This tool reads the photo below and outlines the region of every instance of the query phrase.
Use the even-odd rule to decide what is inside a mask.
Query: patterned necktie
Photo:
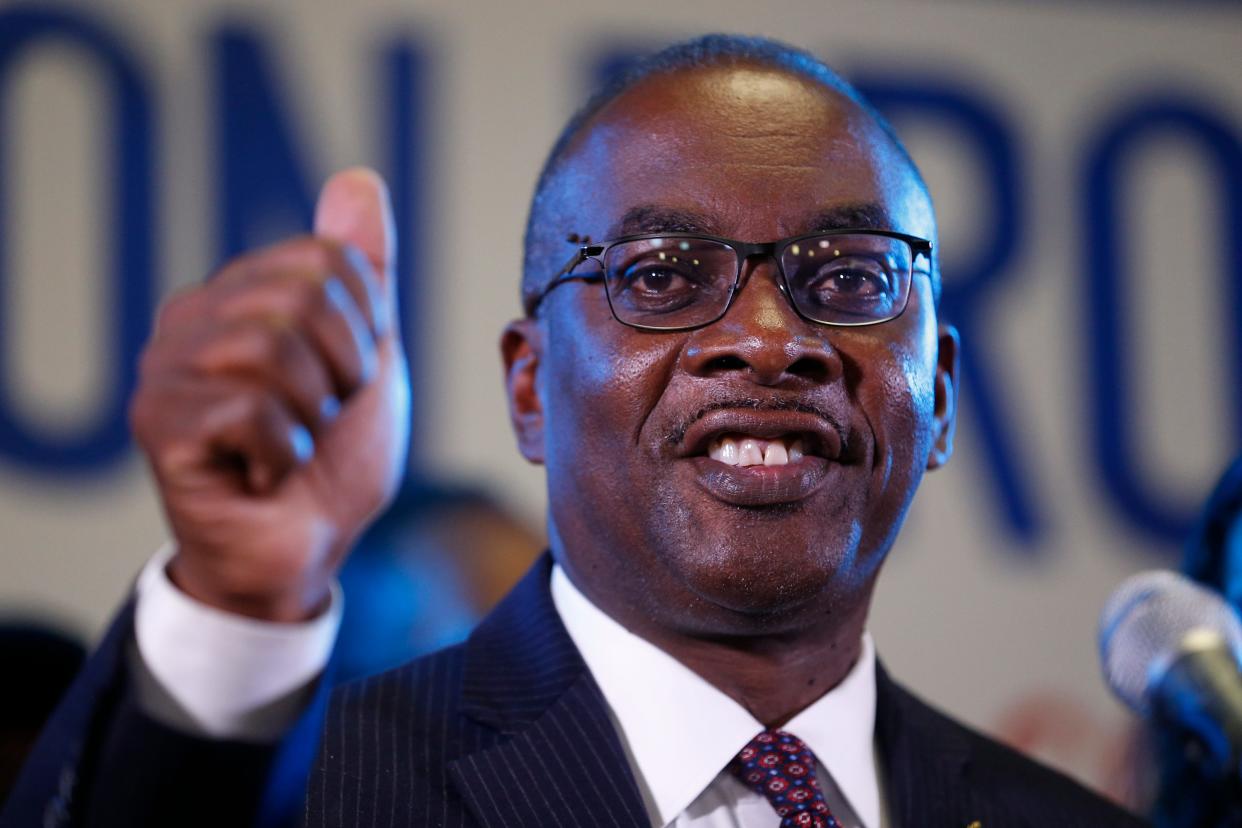
[[[729,770],[751,789],[763,795],[781,818],[779,828],[841,828],[828,808],[816,778],[816,759],[809,747],[795,736],[780,730],[764,730],[744,747],[729,765]]]

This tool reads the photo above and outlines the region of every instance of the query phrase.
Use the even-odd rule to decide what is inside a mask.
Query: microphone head
[[[1214,592],[1170,571],[1153,570],[1139,573],[1125,580],[1112,594],[1101,613],[1099,635],[1100,657],[1106,681],[1120,699],[1145,718],[1151,713],[1152,692],[1169,666],[1183,650],[1187,636],[1196,631],[1209,631],[1220,637],[1237,661],[1242,651],[1242,624],[1230,606]]]

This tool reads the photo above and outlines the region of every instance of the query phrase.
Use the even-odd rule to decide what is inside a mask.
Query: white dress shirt
[[[657,828],[773,828],[779,821],[770,803],[733,776],[726,768],[735,755],[764,728],[746,709],[659,648],[631,633],[589,601],[558,566],[553,569],[551,589],[556,608],[608,703],[653,826]],[[874,742],[876,692],[874,647],[869,635],[864,635],[861,656],[841,683],[798,714],[782,728],[807,743],[818,759],[817,775],[830,808],[844,828],[881,828],[883,821]]]
[[[264,742],[276,742],[301,714],[314,689],[314,682],[327,665],[341,619],[344,598],[334,583],[329,609],[305,623],[267,623],[215,609],[188,596],[172,583],[165,571],[175,549],[169,544],[150,560],[138,578],[135,614],[136,653],[130,658],[139,703],[145,712],[163,723],[182,731],[212,738]]]
[[[559,567],[553,567],[552,596],[556,609],[604,695],[652,823],[657,828],[773,828],[777,816],[769,803],[727,772],[728,762],[764,727],[741,706],[660,649],[624,629],[582,595]],[[328,660],[341,617],[343,597],[335,587],[329,608],[316,618],[301,624],[277,624],[241,617],[203,605],[177,589],[164,571],[173,551],[169,546],[152,558],[138,579],[135,618],[136,646],[131,656],[141,705],[147,713],[170,726],[203,736],[258,741],[277,741],[301,712]],[[844,680],[783,727],[806,742],[819,760],[818,778],[830,807],[844,828],[894,828],[883,812],[873,740],[875,712],[875,656],[870,635],[864,636],[861,656]]]

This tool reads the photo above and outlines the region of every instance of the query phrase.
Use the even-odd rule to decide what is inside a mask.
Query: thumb
[[[365,167],[352,167],[332,175],[322,187],[315,210],[314,235],[354,246],[362,252],[376,270],[383,290],[390,303],[389,314],[395,314],[396,279],[395,274],[396,234],[388,188],[379,173]]]

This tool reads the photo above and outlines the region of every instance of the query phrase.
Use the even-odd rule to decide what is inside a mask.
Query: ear
[[[935,439],[926,464],[929,471],[938,468],[947,462],[952,454],[958,396],[960,335],[952,325],[940,324],[938,331],[938,348],[936,374],[934,385],[934,417]]]
[[[505,369],[506,392],[511,423],[520,451],[527,461],[536,464],[543,464],[545,458],[543,406],[538,384],[543,342],[543,329],[535,319],[525,318],[509,322],[501,336],[500,347]]]

